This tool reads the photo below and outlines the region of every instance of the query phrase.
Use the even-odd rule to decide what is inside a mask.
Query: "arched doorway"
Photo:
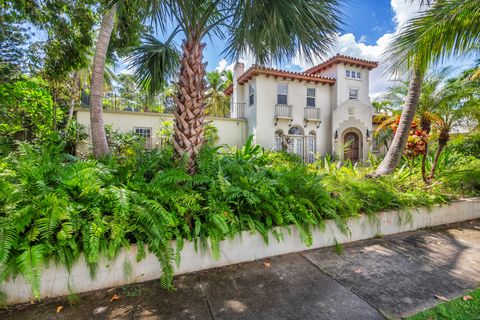
[[[360,156],[359,151],[360,153],[360,139],[358,134],[354,132],[350,131],[345,134],[343,143],[344,147],[344,161],[349,160],[353,162],[355,162],[359,160]]]

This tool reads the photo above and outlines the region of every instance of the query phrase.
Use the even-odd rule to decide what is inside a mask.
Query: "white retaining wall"
[[[404,232],[428,227],[480,218],[480,198],[471,198],[457,201],[443,206],[437,205],[430,209],[420,208],[409,213],[401,213],[393,211],[379,213],[372,218],[362,215],[350,219],[348,223],[351,234],[347,236],[340,232],[333,221],[328,220],[322,230],[315,229],[313,236],[313,246],[307,247],[303,244],[295,227],[291,227],[291,233],[284,231],[284,240],[278,243],[271,235],[269,245],[265,244],[263,238],[257,233],[245,232],[231,240],[226,240],[221,243],[221,254],[219,260],[214,260],[209,252],[195,252],[193,243],[187,241],[181,253],[181,262],[180,267],[176,269],[176,274],[180,274],[255,260],[267,257],[334,245],[335,242],[344,243],[366,239],[381,235],[386,235]],[[82,257],[76,262],[70,274],[61,266],[51,265],[43,271],[41,283],[41,298],[61,296],[69,294],[69,284],[77,293],[118,286],[134,282],[140,282],[160,278],[160,268],[157,259],[153,254],[148,254],[141,262],[136,262],[136,245],[122,251],[114,261],[101,260],[95,279],[91,279],[88,268]],[[11,279],[0,285],[0,290],[7,294],[7,303],[12,304],[32,301],[31,290],[22,277],[18,276],[15,280]],[[131,263],[133,271],[130,278],[126,278],[123,265],[126,261]]]

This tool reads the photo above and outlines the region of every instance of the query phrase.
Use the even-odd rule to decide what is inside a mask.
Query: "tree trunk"
[[[176,108],[174,112],[175,119],[173,143],[176,159],[181,159],[186,156],[188,163],[188,172],[191,174],[195,173],[196,169],[198,155],[203,143],[203,125],[205,117],[205,101],[204,97],[206,88],[205,73],[206,65],[202,63],[204,44],[200,43],[199,37],[190,36],[182,45],[183,52],[180,71],[179,80],[177,84],[178,94],[174,97],[176,104]]]
[[[450,138],[448,129],[441,129],[438,142],[439,144],[435,154],[429,178],[432,179],[434,178],[436,169],[438,163],[439,157],[442,152],[444,148],[447,144]]]
[[[430,182],[430,181],[426,174],[426,162],[428,155],[428,145],[429,147],[428,140],[426,142],[424,155],[422,155],[421,172],[423,181],[427,184],[431,183]],[[428,134],[430,134],[431,128],[431,122],[426,116],[422,116],[422,117],[420,121],[420,128]]]
[[[67,129],[70,125],[73,118],[73,116],[75,105],[75,98],[71,98],[70,103],[69,111],[68,116],[66,128],[67,126]]]
[[[103,114],[104,78],[106,56],[112,31],[114,26],[114,20],[116,12],[116,6],[106,11],[103,17],[96,45],[96,49],[93,63],[93,67],[91,80],[90,99],[90,113],[91,131],[94,157],[98,158],[109,153],[109,150],[106,137],[104,125]]]
[[[425,148],[425,152],[422,156],[421,171],[422,178],[424,182],[424,183],[429,184],[430,182],[430,181],[426,174],[426,162],[428,155],[428,141]]]
[[[408,139],[411,127],[416,111],[419,98],[421,91],[423,77],[423,73],[418,68],[414,68],[411,78],[408,93],[397,130],[392,141],[390,148],[385,157],[375,171],[371,176],[376,177],[387,175],[393,172],[399,164],[401,158]]]

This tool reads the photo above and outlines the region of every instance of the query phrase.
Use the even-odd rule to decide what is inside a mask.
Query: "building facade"
[[[323,156],[331,154],[342,160],[361,161],[366,159],[373,146],[372,118],[374,111],[369,98],[369,71],[378,66],[376,62],[340,55],[336,55],[325,62],[303,72],[292,72],[254,65],[246,71],[243,64],[237,63],[234,70],[234,84],[225,91],[232,99],[232,112],[236,112],[236,108],[244,107],[247,121],[247,133],[253,135],[255,143],[269,149],[289,151],[298,155],[308,162],[312,162],[316,154]]]
[[[211,123],[217,127],[220,139],[219,144],[241,147],[249,135],[253,135],[255,143],[267,149],[284,150],[297,154],[307,162],[313,162],[316,155],[324,156],[331,154],[341,160],[362,161],[366,160],[370,151],[383,153],[374,140],[372,123],[374,112],[369,96],[369,71],[378,66],[376,62],[340,55],[336,55],[323,63],[303,72],[292,72],[254,65],[246,71],[243,64],[237,63],[234,69],[234,82],[225,92],[230,98],[229,114],[211,118],[207,117],[206,121]],[[105,123],[122,132],[135,132],[146,139],[148,148],[160,145],[160,131],[165,121],[173,122],[173,115],[166,113],[156,113],[146,110],[104,110]],[[90,128],[88,109],[79,109],[76,113],[78,122]],[[88,148],[88,140],[81,149]]]

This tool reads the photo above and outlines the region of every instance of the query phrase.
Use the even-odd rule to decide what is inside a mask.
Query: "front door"
[[[357,134],[353,132],[347,132],[349,133],[345,134],[344,141],[344,145],[345,149],[344,154],[344,161],[349,160],[353,162],[355,162],[359,160],[359,145],[360,143],[358,134]]]

